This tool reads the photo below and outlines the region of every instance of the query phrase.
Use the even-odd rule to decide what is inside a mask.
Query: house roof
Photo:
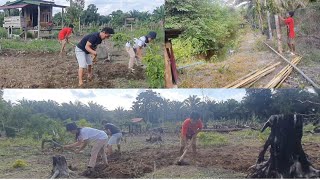
[[[13,9],[20,8],[24,7],[28,5],[46,5],[55,7],[59,7],[64,8],[68,6],[58,5],[56,4],[52,1],[36,0],[17,0],[12,2],[11,2],[2,6],[0,6],[0,10],[7,9]]]
[[[143,120],[143,118],[134,118],[130,120],[132,121],[130,122],[136,123],[144,121]]]

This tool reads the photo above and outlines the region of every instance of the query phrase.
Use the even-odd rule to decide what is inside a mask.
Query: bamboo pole
[[[307,76],[296,66],[293,64],[282,55],[280,54],[269,45],[268,44],[264,42],[264,44],[265,44],[273,51],[278,55],[289,64],[303,76],[308,82],[312,84],[315,88],[320,89],[320,86],[318,85]]]
[[[229,88],[237,88],[245,86],[259,79],[267,74],[271,73],[274,69],[275,71],[275,67],[279,65],[280,63],[279,61],[278,63],[274,64],[263,69],[258,71],[258,72],[241,81],[235,85]]]
[[[292,71],[293,70],[292,66],[288,65],[286,66],[276,75],[275,76],[265,87],[266,88],[274,88],[282,81],[283,83],[283,79],[287,74],[289,75]],[[298,57],[292,60],[293,65],[294,63],[296,66],[299,62],[301,58],[299,57]]]

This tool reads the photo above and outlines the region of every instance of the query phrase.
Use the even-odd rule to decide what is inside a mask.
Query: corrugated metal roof
[[[28,5],[29,4],[18,4],[16,5],[8,5],[0,6],[0,10],[9,9],[23,8],[24,7]]]
[[[11,2],[2,6],[0,6],[0,8],[2,7],[6,7],[6,9],[22,8],[18,6],[17,5],[27,4],[28,5],[49,5],[55,7],[59,7],[64,8],[68,6],[58,5],[56,4],[52,1],[35,0],[17,0],[13,2]]]

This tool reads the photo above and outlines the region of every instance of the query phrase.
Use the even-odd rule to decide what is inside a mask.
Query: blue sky
[[[103,15],[107,15],[116,10],[121,10],[125,12],[127,12],[134,9],[136,10],[143,11],[150,11],[152,12],[155,8],[164,4],[164,0],[85,0],[85,8],[90,4],[95,4],[98,8],[98,13],[102,14]],[[64,5],[68,6],[70,3],[66,0],[54,0],[55,3],[60,5]],[[61,12],[61,8],[54,8],[54,13]],[[8,0],[0,0],[1,5],[5,4]],[[11,0],[9,1],[13,1],[15,0]]]
[[[121,106],[126,109],[130,109],[132,103],[140,92],[145,91],[145,89],[94,89],[90,90],[78,89],[64,89],[66,90],[60,89],[4,89],[4,99],[9,101],[15,102],[22,99],[42,101],[40,100],[54,100],[60,103],[65,102],[75,101],[79,101],[86,104],[90,101],[92,101],[104,106],[105,107],[110,110],[112,110],[119,106]],[[213,100],[219,101],[224,100],[231,99],[235,99],[239,101],[245,96],[245,89],[154,89],[153,91],[159,92],[161,96],[167,99],[181,101],[185,99],[190,95],[197,95],[202,98],[203,94]]]

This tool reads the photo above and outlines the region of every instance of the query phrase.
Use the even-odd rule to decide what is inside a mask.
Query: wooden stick
[[[189,146],[188,144],[184,151],[180,158],[179,158],[178,162],[181,162],[187,153],[188,150],[192,144],[192,142],[195,137],[195,135],[191,138],[190,142]]]

